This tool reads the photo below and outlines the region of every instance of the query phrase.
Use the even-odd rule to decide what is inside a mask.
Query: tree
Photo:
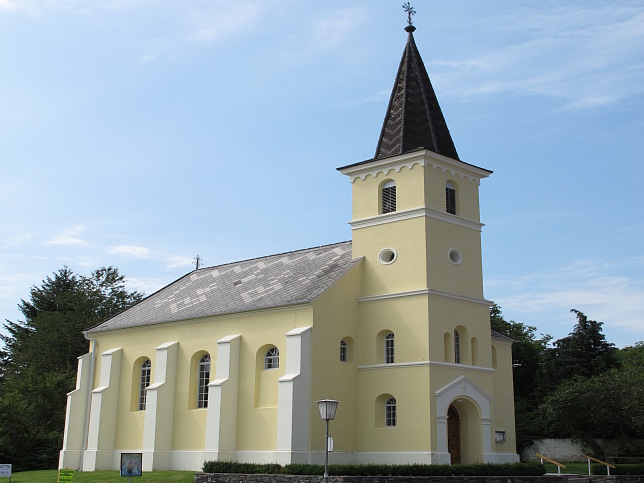
[[[540,405],[548,389],[544,369],[544,359],[551,336],[547,335],[536,336],[536,328],[519,322],[507,321],[503,318],[500,307],[494,303],[490,311],[490,317],[492,329],[515,340],[512,347],[514,396],[515,408],[515,422],[517,437],[517,447],[519,451],[528,445],[536,438],[540,437],[541,429],[536,424],[532,413],[534,408]]]
[[[0,336],[5,346],[0,359],[0,460],[12,462],[16,470],[49,468],[55,468],[62,443],[67,393],[74,387],[78,357],[87,351],[88,343],[84,338],[83,331],[115,315],[143,298],[140,292],[128,292],[125,288],[125,278],[113,267],[101,268],[93,272],[90,277],[80,276],[65,267],[43,281],[40,287],[31,287],[29,301],[22,300],[18,307],[26,320],[22,322],[6,321],[4,326],[8,334]]]
[[[570,310],[577,315],[577,322],[571,333],[567,336],[554,342],[554,346],[547,351],[547,361],[546,366],[549,379],[556,385],[577,376],[588,377],[600,374],[610,369],[618,367],[617,350],[613,344],[606,341],[605,336],[602,332],[603,323],[588,319],[586,315],[575,309]]]
[[[540,410],[540,416],[547,431],[546,436],[572,438],[586,442],[591,449],[596,438],[608,438],[621,439],[626,448],[632,439],[644,437],[644,373],[636,368],[612,369],[591,377],[577,376],[561,385],[547,397]]]

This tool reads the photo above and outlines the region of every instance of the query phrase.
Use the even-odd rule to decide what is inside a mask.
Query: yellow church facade
[[[519,461],[515,448],[511,340],[490,330],[489,302],[483,295],[478,185],[492,172],[459,160],[413,37],[414,26],[409,25],[408,37],[374,158],[337,169],[348,178],[352,191],[351,241],[258,258],[193,271],[120,314],[87,331],[90,351],[80,358],[76,389],[68,395],[66,426],[59,467],[89,471],[119,468],[121,453],[143,453],[143,471],[166,469],[200,470],[205,460],[229,460],[245,462],[323,463],[326,428],[314,401],[327,398],[341,401],[330,431],[334,441],[330,463],[406,463],[439,464]]]

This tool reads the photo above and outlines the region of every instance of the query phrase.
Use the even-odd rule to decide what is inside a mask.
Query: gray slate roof
[[[247,260],[193,271],[143,300],[127,310],[88,330],[89,333],[196,318],[228,314],[307,303],[311,302],[351,269],[360,260],[351,258],[352,249],[351,241]]]

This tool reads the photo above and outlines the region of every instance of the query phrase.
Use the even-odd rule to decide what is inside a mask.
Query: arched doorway
[[[460,423],[460,418],[458,412],[451,404],[448,410],[448,417],[447,421],[448,429],[448,452],[449,452],[452,464],[461,464],[461,446]]]

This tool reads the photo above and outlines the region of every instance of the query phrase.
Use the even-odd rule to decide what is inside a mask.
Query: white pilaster
[[[122,348],[115,348],[101,353],[101,366],[99,384],[91,393],[90,419],[89,424],[87,448],[83,456],[83,471],[105,470],[112,469],[112,454],[114,447],[118,397]]]
[[[286,334],[286,363],[285,374],[279,379],[276,448],[278,463],[282,464],[307,462],[310,446],[310,415],[312,410],[311,389],[311,327],[295,328]]]
[[[174,400],[178,342],[166,342],[156,348],[156,359],[154,371],[154,383],[148,386],[147,390],[143,437],[143,471],[171,469],[169,453],[172,447],[172,438],[174,414]]]
[[[235,456],[237,424],[238,380],[240,343],[241,335],[231,335],[218,340],[216,368],[216,378],[208,384],[208,403],[206,425],[206,432],[204,448],[204,460],[232,460]]]
[[[87,416],[89,409],[89,393],[91,385],[91,363],[92,353],[88,353],[78,358],[77,376],[75,389],[67,394],[67,401],[63,445],[59,459],[59,468],[74,469],[74,470],[81,468],[82,451],[84,447],[86,435],[85,431],[87,420]]]

